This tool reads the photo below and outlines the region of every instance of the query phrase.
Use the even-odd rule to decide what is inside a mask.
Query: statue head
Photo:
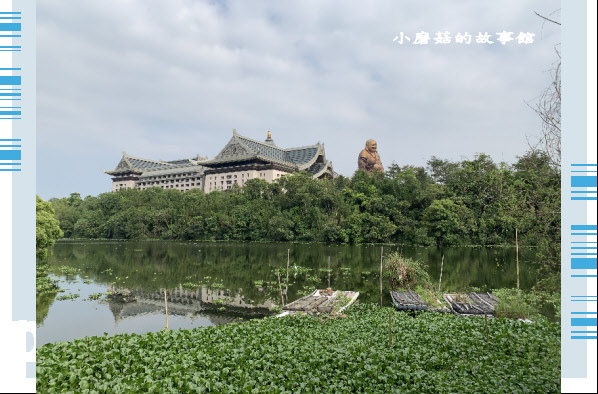
[[[377,151],[377,143],[375,140],[371,139],[369,139],[366,143],[365,149],[369,152],[372,153],[376,153]]]

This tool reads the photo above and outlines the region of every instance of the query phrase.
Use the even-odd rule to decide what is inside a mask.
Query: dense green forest
[[[453,162],[432,157],[425,168],[392,164],[384,174],[358,171],[350,178],[340,176],[331,181],[317,181],[306,173],[297,173],[281,178],[270,184],[258,179],[247,182],[245,187],[205,194],[198,190],[184,192],[154,188],[143,191],[132,189],[82,199],[77,192],[66,198],[50,200],[65,236],[72,238],[273,241],[295,241],[345,243],[393,243],[448,246],[463,245],[495,245],[514,244],[516,228],[519,233],[519,242],[524,245],[535,246],[558,241],[560,234],[560,171],[550,165],[548,156],[539,152],[529,152],[512,165],[495,163],[488,155],[478,155],[472,160]]]

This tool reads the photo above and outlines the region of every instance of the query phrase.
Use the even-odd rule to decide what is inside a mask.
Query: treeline
[[[425,168],[392,164],[383,175],[357,171],[352,178],[340,177],[330,181],[313,180],[308,173],[298,173],[280,178],[271,184],[259,179],[250,180],[241,188],[205,194],[197,189],[185,192],[153,188],[142,191],[132,189],[82,198],[76,192],[65,198],[50,200],[65,237],[76,238],[272,241],[299,241],[341,243],[398,243],[416,245],[491,245],[514,244],[515,230],[519,230],[519,242],[524,245],[539,245],[560,242],[560,171],[550,166],[548,157],[540,152],[529,152],[512,165],[495,163],[488,155],[478,155],[472,160],[453,162],[432,157]]]

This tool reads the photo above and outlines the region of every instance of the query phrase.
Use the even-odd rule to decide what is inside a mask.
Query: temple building
[[[270,131],[264,143],[240,135],[233,129],[233,136],[224,148],[212,159],[200,157],[170,161],[158,161],[133,157],[124,152],[120,161],[114,170],[103,172],[112,176],[112,191],[127,188],[145,189],[151,187],[160,187],[164,189],[174,189],[185,191],[192,189],[200,189],[207,193],[216,190],[231,189],[235,184],[242,187],[247,180],[257,178],[272,182],[284,175],[299,171],[307,171],[316,179],[330,178],[334,176],[331,162],[326,159],[324,145],[320,143],[310,146],[282,149],[275,144]]]

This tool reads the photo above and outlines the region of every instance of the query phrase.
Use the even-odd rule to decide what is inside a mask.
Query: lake
[[[277,244],[216,242],[210,243],[150,241],[61,241],[55,245],[49,262],[51,275],[62,291],[55,296],[39,297],[37,301],[37,345],[98,335],[124,333],[142,333],[161,330],[166,324],[164,288],[167,295],[169,329],[211,326],[272,315],[281,304],[293,301],[319,288],[360,291],[359,302],[380,302],[380,268],[381,246],[367,245]],[[514,248],[438,248],[383,246],[383,256],[395,251],[425,263],[433,280],[438,281],[443,254],[442,291],[454,291],[474,285],[484,291],[499,288],[516,287],[516,256]],[[534,251],[520,249],[520,284],[522,289],[530,289],[535,280]],[[383,304],[392,305],[384,282]],[[287,287],[287,258],[290,266]]]

